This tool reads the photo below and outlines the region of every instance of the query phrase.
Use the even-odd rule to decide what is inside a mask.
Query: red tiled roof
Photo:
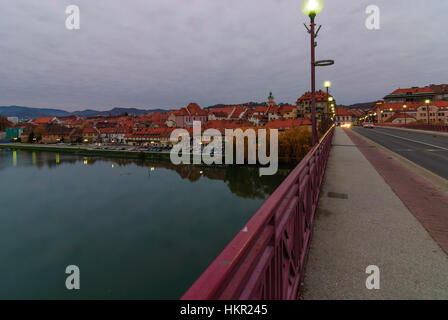
[[[253,112],[266,113],[268,110],[268,106],[256,106],[253,110],[255,111]]]
[[[212,114],[217,117],[226,118],[228,116],[225,112],[221,111],[211,111],[213,112],[209,112],[209,114]]]
[[[188,116],[189,114],[186,108],[180,108],[182,109],[178,110],[171,111],[171,114],[174,114],[176,116]]]
[[[361,117],[366,113],[363,110],[359,109],[351,109],[347,111],[353,116],[357,117]]]
[[[384,111],[388,111],[392,108],[393,111],[400,111],[403,109],[403,105],[405,104],[406,105],[408,110],[416,110],[417,108],[426,106],[425,102],[405,102],[407,103],[387,103],[380,105],[378,105],[380,109]],[[434,101],[431,101],[429,105],[430,106],[434,106],[439,108],[439,110],[448,110],[448,101],[442,100],[438,100]],[[373,108],[373,112],[377,112],[377,107]]]
[[[207,116],[207,112],[205,110],[201,109],[199,105],[195,103],[190,103],[186,108],[189,114],[190,115],[195,116],[193,115],[200,116]]]
[[[213,112],[211,113],[218,112],[222,112],[226,114],[226,117],[228,117],[232,112],[234,108],[233,106],[227,106],[229,107],[215,108],[210,108],[209,112]]]
[[[421,88],[415,87],[417,88],[412,88],[398,89],[389,94],[392,95],[398,95],[412,93],[412,94],[423,93],[434,93],[434,91],[429,88]]]
[[[97,133],[99,132],[95,129],[91,127],[88,127],[83,130],[83,134],[92,133]]]
[[[277,119],[276,120],[272,120],[267,122],[265,126],[266,128],[275,129],[280,129],[285,130],[290,129],[301,126],[307,125],[311,125],[311,121],[308,119],[289,119],[285,120]]]
[[[328,101],[328,98],[333,96],[331,94],[327,95],[327,93],[321,90],[317,91],[316,92],[316,96],[315,94],[316,102],[324,102]],[[301,96],[297,101],[297,104],[299,104],[305,101],[310,102],[312,101],[312,94],[311,92],[307,92]]]
[[[45,124],[52,121],[52,120],[56,118],[54,117],[40,117],[42,118],[38,118],[34,119],[33,123],[36,124]]]
[[[252,123],[246,120],[228,121],[230,120],[212,120],[207,122],[202,126],[203,131],[204,130],[209,129],[217,129],[223,132],[223,129],[231,129],[244,128],[253,127]]]
[[[351,113],[346,110],[346,109],[341,107],[337,107],[336,110],[336,116],[351,116]]]
[[[247,108],[242,107],[238,106],[236,108],[235,106],[233,113],[231,114],[231,118],[234,119],[239,119],[242,115],[247,109]]]

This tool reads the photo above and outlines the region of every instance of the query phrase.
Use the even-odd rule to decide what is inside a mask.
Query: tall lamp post
[[[425,101],[427,113],[427,122],[428,126],[430,124],[429,111],[429,105],[431,101],[428,99],[426,100]]]
[[[403,105],[403,107],[405,118],[405,127],[407,124],[407,117],[406,113],[407,105]]]
[[[315,85],[315,66],[326,66],[334,64],[334,61],[330,60],[315,61],[315,48],[317,44],[315,40],[321,27],[320,25],[316,32],[315,29],[315,18],[318,13],[320,13],[323,8],[324,0],[302,0],[302,10],[305,15],[310,17],[310,28],[305,24],[306,28],[310,34],[311,38],[311,81],[312,103],[312,133],[313,145],[316,145],[318,142],[318,138],[316,118],[316,108]]]
[[[330,109],[329,111],[329,108],[330,101],[329,92],[329,88],[331,87],[331,83],[330,81],[326,81],[324,82],[324,86],[326,89],[327,101],[327,105],[326,118],[328,117]]]
[[[330,102],[334,101],[332,100],[334,99],[330,98],[330,93],[328,91],[329,91],[331,86],[331,82],[329,81],[325,81],[324,83],[324,87],[327,89],[327,112],[325,112],[325,120],[328,120],[330,115]]]

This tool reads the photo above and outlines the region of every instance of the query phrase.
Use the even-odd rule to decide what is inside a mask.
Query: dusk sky
[[[219,103],[233,104],[251,101],[266,101],[270,90],[278,102],[295,103],[298,97],[310,88],[309,61],[309,37],[302,23],[310,21],[302,13],[300,0],[39,0],[9,0],[0,2],[0,106],[14,105],[58,108],[70,111],[91,108],[103,110],[113,107],[176,108],[195,101],[203,107]],[[332,80],[331,92],[339,103],[348,104],[377,100],[397,88],[444,83],[448,83],[448,43],[447,34],[448,0],[326,0],[324,9],[317,17],[317,23],[323,25],[318,40],[317,59],[335,59],[336,65],[317,69],[317,88],[321,87],[324,80]],[[365,25],[367,6],[374,4],[381,9],[381,30],[368,30]],[[65,8],[72,4],[80,6],[81,30],[67,30]]]

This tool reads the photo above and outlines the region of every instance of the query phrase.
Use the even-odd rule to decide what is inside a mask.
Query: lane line
[[[431,144],[415,140],[402,137],[386,133],[377,131],[375,132],[377,133],[390,136],[404,140],[429,146],[443,150],[448,151],[448,148],[446,148]]]

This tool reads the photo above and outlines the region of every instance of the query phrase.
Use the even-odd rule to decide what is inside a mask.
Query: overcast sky
[[[54,107],[69,110],[90,108],[105,109],[112,107],[154,107],[173,108],[184,106],[193,101],[204,107],[219,103],[235,104],[250,101],[266,101],[269,91],[273,92],[277,102],[295,103],[296,99],[310,87],[309,72],[309,37],[302,23],[308,20],[301,12],[300,0],[16,0],[2,0],[0,4],[0,105],[19,105],[37,107]],[[321,87],[323,81],[329,79],[333,82],[332,92],[339,103],[348,104],[379,99],[396,88],[448,82],[448,0],[326,0],[324,10],[317,16],[317,22],[323,25],[318,40],[317,59],[335,59],[335,66],[317,69],[317,86]],[[373,31],[365,27],[366,7],[372,3],[381,9],[381,29]],[[81,12],[81,30],[66,30],[66,7],[72,4],[78,5]]]

